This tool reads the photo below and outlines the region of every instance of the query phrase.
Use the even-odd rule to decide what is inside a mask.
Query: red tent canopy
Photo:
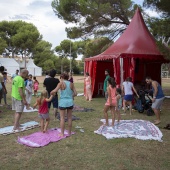
[[[156,79],[159,83],[161,80],[161,64],[166,61],[159,51],[155,41],[145,24],[139,8],[138,8],[132,20],[127,28],[117,41],[113,44],[106,50],[102,53],[94,57],[86,58],[85,61],[85,72],[93,73],[92,78],[92,84],[94,95],[98,93],[97,87],[96,83],[98,84],[99,82],[104,81],[104,69],[110,69],[112,77],[113,75],[116,81],[119,86],[124,80],[127,76],[131,76],[134,82],[139,82],[143,80],[145,76],[150,75],[154,79]],[[95,62],[95,67],[90,67],[93,62]],[[97,73],[101,71],[101,74]],[[102,76],[103,80],[100,80]],[[102,62],[102,64],[99,63]],[[156,73],[155,71],[156,68]]]

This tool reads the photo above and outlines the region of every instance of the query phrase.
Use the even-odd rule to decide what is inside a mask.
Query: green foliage
[[[161,12],[161,17],[157,18],[149,18],[147,22],[150,30],[154,37],[156,38],[158,46],[161,52],[165,57],[170,59],[170,46],[168,46],[168,42],[165,46],[165,43],[162,42],[167,42],[170,37],[170,5],[169,0],[160,0],[162,1],[156,0],[144,0],[144,6],[150,8],[150,7],[159,12]]]
[[[80,0],[53,0],[52,3],[52,7],[54,12],[57,16],[59,18],[63,20],[67,23],[74,23],[77,25],[75,26],[70,28],[66,28],[66,32],[67,32],[69,38],[78,38],[82,37],[86,38],[86,37],[91,35],[100,36],[105,36],[109,38],[110,39],[112,39],[124,30],[129,23],[129,18],[133,17],[134,11],[133,4],[131,0],[118,0],[120,1],[114,0]]]
[[[144,3],[143,4],[145,7],[155,9],[157,11],[162,13],[164,17],[166,17],[170,18],[170,5],[169,0],[144,0]]]
[[[3,53],[5,48],[7,47],[7,44],[5,40],[1,38],[0,39],[0,54],[2,54]]]
[[[85,58],[87,57],[91,57],[99,54],[106,50],[113,42],[108,39],[109,38],[103,37],[101,38],[99,38],[87,41],[85,47],[85,52],[84,56]]]
[[[44,61],[43,66],[43,70],[50,70],[56,67],[54,67],[54,62],[50,59],[48,59]]]
[[[24,22],[25,21],[3,21],[1,22],[0,23],[0,37],[5,41],[7,45],[12,47],[14,49],[15,47],[15,51],[12,51],[12,55],[14,56],[14,53],[20,50],[20,49],[24,50],[29,49],[29,51],[32,51],[33,48],[41,38],[41,36],[39,32],[35,26],[33,24]]]
[[[49,70],[46,68],[51,67],[51,68],[53,67],[54,69],[54,64],[46,66],[46,64],[48,64],[49,62],[49,61],[50,59],[53,63],[55,60],[54,55],[52,49],[51,51],[52,44],[49,43],[49,42],[42,40],[40,40],[36,45],[33,50],[34,52],[34,60],[35,64],[36,64],[41,67],[44,69],[42,70]],[[48,61],[47,63],[46,62],[47,61]]]

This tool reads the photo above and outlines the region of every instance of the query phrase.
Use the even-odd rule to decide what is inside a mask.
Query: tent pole
[[[123,58],[120,57],[120,78],[121,82],[120,80],[120,85],[124,84],[123,83]]]

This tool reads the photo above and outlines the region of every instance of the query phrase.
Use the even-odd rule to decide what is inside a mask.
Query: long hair
[[[39,103],[37,103],[41,106],[43,103],[45,97],[46,99],[48,95],[47,90],[43,90],[41,93],[41,95],[39,99]]]
[[[110,84],[112,88],[115,88],[116,86],[116,81],[115,83],[114,78],[110,77],[108,79],[108,83]]]
[[[121,95],[122,93],[122,92],[121,88],[116,88],[116,92]]]
[[[126,80],[128,82],[132,82],[132,78],[131,77],[127,77]]]

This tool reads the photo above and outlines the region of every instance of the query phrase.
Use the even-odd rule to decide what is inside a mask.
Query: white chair
[[[98,95],[100,95],[100,91],[101,91],[103,96],[104,96],[103,83],[99,82],[101,83],[98,83]]]

